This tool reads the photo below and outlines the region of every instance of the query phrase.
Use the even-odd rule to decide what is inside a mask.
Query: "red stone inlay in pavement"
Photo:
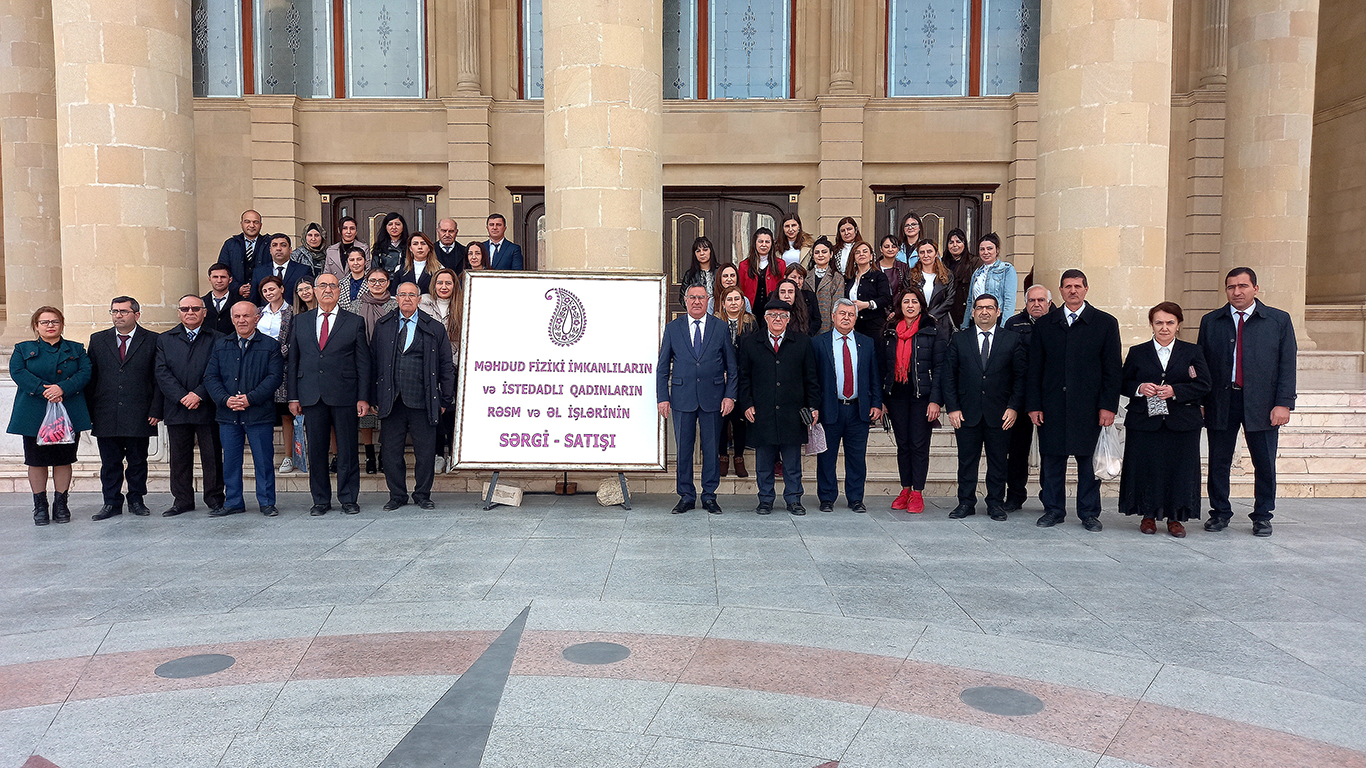
[[[500,634],[496,631],[450,631],[446,632],[412,632],[327,636],[315,637],[293,675],[293,679],[329,679],[349,677],[452,675],[463,674]]]
[[[518,675],[585,677],[663,682],[675,682],[703,639],[696,637],[590,632],[548,631],[528,631],[523,634],[511,674]],[[630,656],[620,661],[607,664],[583,665],[568,661],[561,655],[565,648],[584,642],[614,642],[630,648]]]
[[[21,768],[60,768],[53,763],[37,755],[31,755]]]
[[[706,639],[680,678],[681,683],[755,690],[870,706],[875,705],[902,665],[902,660],[890,657],[822,649],[743,641]]]

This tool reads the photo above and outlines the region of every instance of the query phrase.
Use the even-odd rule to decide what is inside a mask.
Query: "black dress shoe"
[[[177,516],[189,511],[193,510],[193,506],[185,509],[179,509],[173,506],[162,513],[162,517],[172,517]]]
[[[671,510],[671,514],[681,514],[686,512],[695,508],[695,502],[690,500],[680,499]]]
[[[417,502],[416,503],[420,509],[429,511],[437,509],[435,503],[429,499],[425,499]]]
[[[975,508],[962,505],[960,505],[953,509],[948,516],[949,519],[963,519],[969,516],[975,515]]]
[[[407,504],[407,499],[396,499],[390,498],[383,506],[383,511],[393,511]],[[343,505],[343,509],[345,510],[345,505]]]
[[[331,509],[331,505],[313,505],[310,509],[309,515],[313,516],[323,516]]]
[[[1211,516],[1204,524],[1204,530],[1208,532],[1216,532],[1224,530],[1228,525],[1229,521],[1221,517]]]
[[[260,508],[260,510],[263,516],[272,517],[278,516],[278,511],[275,505],[268,505]]]
[[[141,501],[129,501],[128,504],[130,513],[137,516],[150,516],[150,509]]]
[[[993,510],[989,509],[988,514],[990,518],[995,521],[1004,521],[1008,519],[1006,509],[1004,507]]]
[[[223,507],[219,506],[210,508],[208,515],[212,517],[218,517],[223,515]]]
[[[760,515],[768,515],[772,514],[773,508],[771,504],[760,503],[756,508],[756,513]]]
[[[851,510],[855,513],[866,513],[867,511],[866,505],[861,500],[856,502],[853,502],[849,505]]]
[[[1082,524],[1085,529],[1092,532],[1099,532],[1104,528],[1098,517],[1087,517],[1082,520]]]
[[[1001,508],[1002,513],[1007,513],[1022,510],[1023,501],[1006,501]]]
[[[377,474],[377,466],[376,459],[372,457],[367,457],[364,467],[366,474]]]
[[[1037,520],[1036,525],[1043,528],[1052,527],[1064,521],[1065,515],[1046,512]]]
[[[819,511],[823,513],[833,513],[833,502],[827,501],[820,501],[819,504]]]
[[[111,518],[112,517],[122,515],[122,509],[111,505],[104,505],[96,514],[92,515],[92,520],[99,521]]]
[[[359,514],[360,508],[357,503],[342,503],[342,512],[349,515]]]
[[[796,516],[804,516],[806,513],[804,506],[799,503],[788,505],[787,508],[791,515]]]
[[[709,514],[718,515],[722,514],[722,510],[718,503],[713,499],[709,500],[705,500],[702,502],[702,506]]]
[[[216,517],[220,517],[237,514],[242,514],[246,512],[246,508],[220,508],[210,512],[210,515]]]
[[[1268,521],[1253,521],[1253,535],[1257,537],[1270,537],[1272,534],[1272,524]]]

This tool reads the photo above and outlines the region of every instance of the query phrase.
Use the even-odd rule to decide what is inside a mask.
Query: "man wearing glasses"
[[[126,480],[129,512],[143,517],[150,513],[145,503],[148,472],[147,457],[150,437],[155,434],[163,406],[161,390],[155,384],[154,370],[158,334],[139,326],[140,304],[129,296],[120,296],[112,299],[110,311],[113,327],[93,334],[87,350],[92,364],[92,379],[86,390],[92,421],[92,434],[96,437],[101,459],[102,509],[91,518],[100,521],[122,514],[125,497],[122,490]]]
[[[192,293],[180,298],[177,308],[181,324],[159,336],[156,345],[155,370],[157,385],[164,398],[164,420],[167,424],[172,506],[161,514],[172,517],[194,509],[193,464],[195,443],[198,442],[204,487],[203,498],[211,514],[224,506],[223,455],[214,404],[204,383],[205,372],[215,343],[222,335],[206,325],[206,306],[203,298]]]

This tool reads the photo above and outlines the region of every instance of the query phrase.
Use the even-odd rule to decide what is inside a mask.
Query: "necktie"
[[[328,340],[329,328],[330,312],[325,312],[323,315],[322,327],[319,336],[319,348],[320,350],[324,349]]]
[[[122,362],[126,359],[127,345],[130,335],[118,334],[119,344],[119,353],[120,361]]]
[[[403,318],[403,326],[404,340],[403,351],[406,352],[411,345],[413,336],[413,320],[410,318]]]
[[[779,352],[780,340],[781,337],[775,336],[771,336],[771,339],[775,355]]]
[[[187,331],[186,336],[188,343],[193,343],[197,335],[197,331]]]
[[[1070,312],[1068,316],[1069,318],[1069,327],[1075,322],[1078,316],[1076,312]]]
[[[982,338],[980,354],[981,354],[981,368],[985,372],[989,361],[991,341],[991,332],[982,331],[981,334]]]
[[[277,265],[277,275],[282,281],[284,277],[285,265]]]
[[[255,240],[249,240],[245,242],[245,257],[248,262],[250,262],[254,254]]]
[[[851,353],[849,347],[848,335],[843,335],[843,379],[842,398],[846,400],[851,399],[854,394],[854,373]]]
[[[1240,388],[1243,386],[1243,327],[1245,320],[1246,313],[1241,311],[1237,313],[1239,319],[1237,325],[1237,329],[1235,347],[1235,360],[1234,385]]]
[[[241,354],[244,356],[247,348],[247,339],[239,337],[239,346]]]
[[[702,335],[700,327],[701,320],[693,320],[694,328],[692,343],[694,356],[700,356],[702,345]]]

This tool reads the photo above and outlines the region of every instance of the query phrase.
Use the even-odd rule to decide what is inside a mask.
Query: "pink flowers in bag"
[[[67,412],[63,404],[58,402],[48,402],[44,419],[39,428],[37,436],[37,444],[45,445],[71,444],[76,442],[76,435]]]

